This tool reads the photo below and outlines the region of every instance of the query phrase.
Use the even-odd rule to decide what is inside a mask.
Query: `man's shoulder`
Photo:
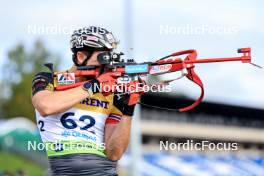
[[[42,77],[51,78],[52,78],[52,73],[50,72],[37,72],[39,73],[35,74],[33,79]]]
[[[53,83],[53,78],[52,73],[48,72],[40,72],[34,75],[36,76],[33,77],[32,84],[32,95],[33,95],[40,91],[45,90],[49,90],[53,91],[54,88]]]
[[[46,82],[51,83],[53,82],[53,78],[52,73],[48,72],[40,72],[36,74],[35,74],[32,81],[32,85],[33,85],[37,82]]]

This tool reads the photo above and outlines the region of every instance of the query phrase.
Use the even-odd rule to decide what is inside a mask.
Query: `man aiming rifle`
[[[117,175],[116,168],[117,162],[121,157],[127,148],[130,138],[131,122],[135,106],[139,97],[139,93],[116,95],[114,90],[116,79],[107,73],[101,73],[97,78],[79,77],[77,81],[86,81],[77,87],[61,91],[55,91],[54,84],[58,84],[58,81],[69,81],[70,77],[66,74],[61,74],[57,80],[54,80],[52,73],[46,72],[40,72],[34,78],[32,84],[32,103],[36,110],[36,116],[39,130],[43,141],[46,145],[46,149],[50,165],[52,175],[71,175],[88,175],[92,176],[101,175],[109,176]],[[92,26],[74,31],[71,37],[71,49],[73,53],[72,59],[74,64],[67,72],[74,73],[78,66],[95,66],[100,68],[102,66],[98,61],[97,57],[100,53],[109,52],[116,48],[117,43],[112,33],[103,28]],[[103,91],[105,86],[113,88],[108,92]]]

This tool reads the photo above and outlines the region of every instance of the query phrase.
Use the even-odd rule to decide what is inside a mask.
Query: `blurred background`
[[[212,1],[206,0],[202,1],[188,0],[184,1],[174,0],[114,0],[110,1],[102,0],[97,1],[87,0],[51,1],[21,1],[9,0],[0,7],[0,22],[1,26],[0,39],[0,147],[0,175],[48,175],[48,169],[47,159],[43,150],[35,151],[27,151],[27,141],[41,142],[36,126],[34,111],[31,102],[31,81],[34,74],[45,69],[43,63],[54,62],[57,70],[63,70],[68,68],[72,65],[69,41],[72,31],[81,27],[91,25],[100,26],[112,31],[120,43],[118,51],[122,51],[126,54],[126,58],[134,58],[137,62],[154,61],[175,51],[190,49],[196,49],[198,53],[198,58],[223,57],[236,56],[236,50],[241,47],[252,47],[252,61],[260,65],[264,65],[263,41],[264,35],[262,19],[264,15],[262,7],[264,3],[260,0],[246,1]],[[219,63],[217,64],[205,64],[196,66],[197,72],[205,84],[205,98],[202,104],[192,111],[184,113],[138,105],[136,115],[133,121],[133,130],[130,147],[121,160],[118,167],[120,175],[170,176],[175,175],[264,175],[264,79],[264,71],[248,64],[234,63]],[[185,78],[173,83],[173,91],[169,94],[146,94],[142,97],[141,101],[147,104],[167,108],[175,108],[189,104],[199,96],[199,89]],[[160,150],[160,141],[172,143],[184,143],[190,141],[197,143],[204,141],[209,141],[215,144],[220,143],[234,143],[238,144],[238,150],[230,151],[205,150],[201,151],[189,150]]]

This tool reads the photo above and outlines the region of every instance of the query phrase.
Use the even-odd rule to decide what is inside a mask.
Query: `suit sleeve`
[[[123,108],[123,105],[118,101],[117,101],[116,97],[117,99],[116,95],[114,95],[113,99],[113,103],[112,107],[113,105],[111,112],[106,120],[106,124],[116,124],[120,122],[122,118],[123,114],[120,110],[120,108]]]
[[[54,90],[53,81],[52,73],[45,72],[41,72],[37,74],[36,74],[33,79],[32,84],[32,96],[33,96],[38,92],[45,90],[49,90],[52,91]]]

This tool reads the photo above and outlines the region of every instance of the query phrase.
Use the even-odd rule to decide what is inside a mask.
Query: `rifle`
[[[161,81],[161,84],[167,85],[171,82],[186,76],[188,79],[200,87],[201,93],[199,97],[195,102],[188,106],[184,108],[179,109],[180,112],[188,111],[200,104],[204,96],[204,87],[202,82],[200,78],[196,73],[194,69],[196,64],[219,62],[237,61],[241,61],[243,63],[249,63],[260,68],[263,68],[255,64],[251,63],[251,48],[240,48],[237,52],[242,54],[242,56],[235,57],[219,58],[215,58],[197,59],[197,53],[195,49],[186,50],[175,52],[158,60],[154,62],[150,62],[136,63],[133,59],[129,59],[126,61],[120,57],[124,54],[122,53],[110,53],[108,52],[104,53],[100,53],[97,58],[102,67],[98,68],[97,66],[83,66],[77,67],[77,70],[73,73],[65,73],[53,72],[52,64],[45,64],[53,73],[54,78],[55,82],[59,82],[63,80],[65,84],[55,84],[55,90],[59,91],[68,89],[76,87],[82,85],[85,81],[75,83],[74,79],[77,77],[85,77],[94,78],[98,76],[103,73],[110,73],[113,77],[117,78],[117,82],[118,82],[124,85],[131,84],[138,82],[142,82],[141,77],[148,75],[162,75],[168,73],[181,71],[181,76],[177,78],[171,79],[165,81]],[[65,83],[65,80],[69,82]],[[186,56],[183,58],[181,57]]]

